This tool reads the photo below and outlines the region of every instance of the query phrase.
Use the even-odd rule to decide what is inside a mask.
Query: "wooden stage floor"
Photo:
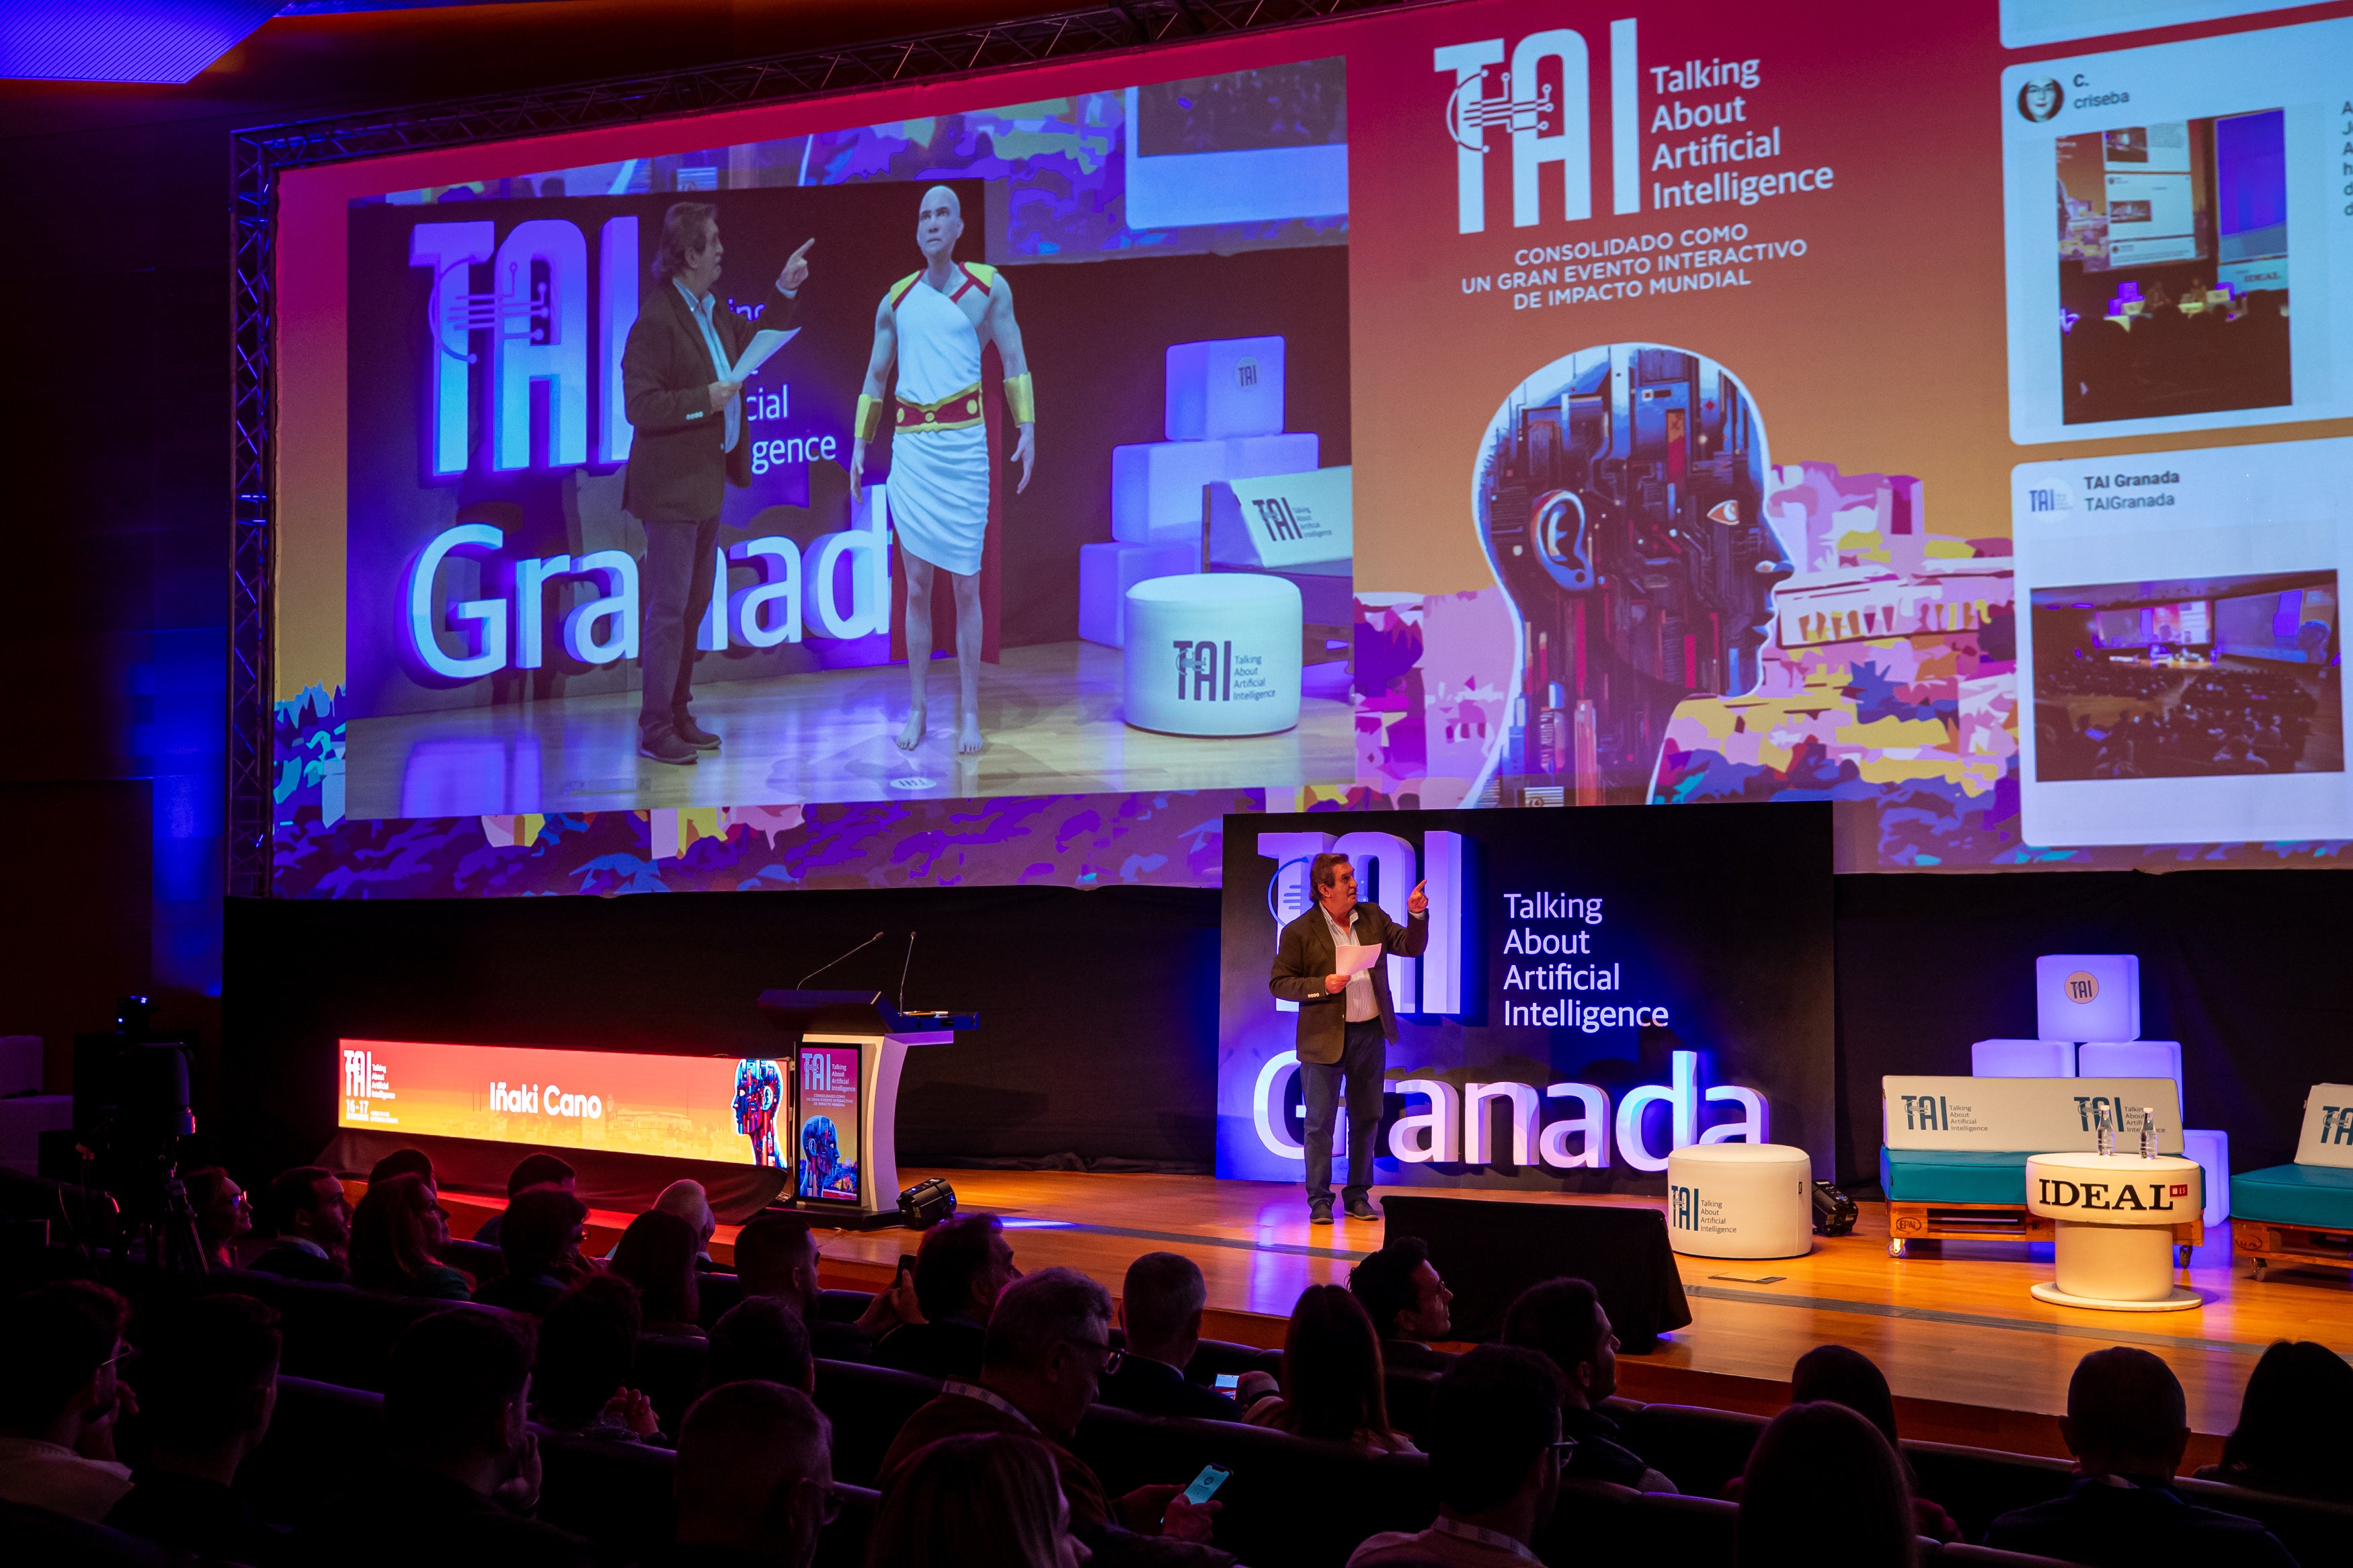
[[[1907,1436],[2063,1455],[2056,1426],[2073,1366],[2087,1352],[2111,1344],[2140,1344],[2168,1360],[2184,1383],[2195,1439],[2189,1464],[2213,1461],[2258,1355],[2274,1339],[2310,1339],[2353,1355],[2353,1290],[2344,1271],[2274,1268],[2261,1284],[2232,1256],[2229,1226],[2215,1227],[2194,1255],[2188,1280],[2209,1299],[2204,1308],[2167,1314],[2105,1313],[2047,1305],[2028,1293],[2052,1272],[2049,1247],[2007,1242],[1915,1244],[1904,1260],[1889,1258],[1884,1205],[1864,1204],[1853,1236],[1818,1239],[1810,1257],[1760,1263],[1678,1258],[1694,1320],[1651,1355],[1620,1359],[1620,1392],[1632,1398],[1772,1413],[1785,1405],[1788,1369],[1806,1349],[1835,1341],[1865,1352],[1888,1373]],[[1276,1347],[1294,1298],[1308,1283],[1344,1282],[1352,1263],[1381,1242],[1377,1222],[1311,1227],[1297,1187],[1177,1176],[902,1170],[903,1183],[941,1175],[955,1186],[961,1209],[1003,1216],[1021,1268],[1075,1267],[1118,1292],[1126,1265],[1140,1253],[1166,1248],[1194,1258],[1208,1283],[1210,1336]],[[821,1232],[828,1283],[866,1288],[885,1280],[911,1234]],[[1446,1195],[1517,1201],[1641,1204],[1645,1199],[1531,1198],[1461,1189]],[[1770,1285],[1722,1279],[1722,1275],[1782,1275]]]

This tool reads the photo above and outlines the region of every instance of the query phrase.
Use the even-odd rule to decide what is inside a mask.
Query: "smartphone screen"
[[[912,1278],[917,1267],[916,1255],[909,1254],[901,1254],[898,1259],[898,1269],[901,1274]]]
[[[1208,1502],[1231,1472],[1226,1468],[1213,1463],[1206,1466],[1187,1489],[1185,1495],[1187,1501],[1197,1505]]]
[[[1231,1393],[1238,1389],[1240,1374],[1232,1373],[1214,1374],[1213,1386],[1221,1392]]]

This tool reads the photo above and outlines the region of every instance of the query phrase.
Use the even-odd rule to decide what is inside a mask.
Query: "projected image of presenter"
[[[707,609],[713,584],[712,564],[725,487],[751,484],[750,445],[744,428],[741,380],[727,379],[760,330],[790,330],[799,310],[813,238],[796,249],[774,281],[775,293],[756,322],[712,294],[725,258],[713,205],[682,202],[669,206],[652,270],[656,281],[628,336],[622,361],[626,414],[635,431],[624,479],[623,508],[644,524],[648,542],[640,570],[642,699],[638,724],[638,755],[659,763],[685,766],[721,745],[720,736],[696,724],[690,712],[695,632]]]
[[[1358,902],[1356,877],[1347,856],[1327,853],[1314,857],[1309,870],[1315,905],[1283,927],[1271,973],[1269,990],[1278,998],[1299,1003],[1295,1044],[1307,1119],[1304,1136],[1305,1184],[1312,1225],[1332,1224],[1331,1162],[1335,1112],[1345,1089],[1349,1127],[1347,1180],[1343,1191],[1345,1213],[1352,1219],[1373,1220],[1381,1216],[1369,1199],[1377,1132],[1382,1110],[1386,1045],[1398,1035],[1383,961],[1352,974],[1341,973],[1339,947],[1380,945],[1382,956],[1419,957],[1430,940],[1426,883],[1416,885],[1406,902],[1409,921],[1401,927],[1376,905]]]
[[[1006,400],[1019,432],[1010,460],[1021,468],[1016,493],[1027,489],[1033,467],[1035,415],[1031,381],[1008,279],[981,262],[957,262],[952,252],[964,229],[958,196],[945,186],[934,186],[920,197],[916,239],[925,268],[891,286],[877,309],[872,353],[858,405],[849,473],[854,496],[862,501],[864,458],[882,422],[884,384],[895,361],[898,369],[887,497],[907,576],[905,631],[912,706],[896,744],[913,751],[927,732],[927,673],[933,648],[932,604],[936,574],[945,573],[955,594],[959,697],[956,751],[969,756],[982,751],[977,688],[984,635],[979,578],[992,486],[980,374],[983,351],[993,341],[1001,352]]]

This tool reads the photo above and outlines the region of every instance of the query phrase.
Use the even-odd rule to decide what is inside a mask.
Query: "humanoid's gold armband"
[[[1035,424],[1036,416],[1031,374],[1027,372],[1007,378],[1004,383],[1005,395],[1011,416],[1017,424]]]
[[[858,396],[856,406],[855,435],[859,440],[871,441],[879,431],[882,423],[883,405],[881,399],[862,394]]]

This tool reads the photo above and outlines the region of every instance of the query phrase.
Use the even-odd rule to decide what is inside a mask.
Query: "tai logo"
[[[1302,521],[1303,517],[1312,518],[1312,513],[1303,514],[1286,499],[1278,496],[1263,499],[1252,498],[1251,503],[1271,537],[1276,540],[1296,542],[1303,538]]]
[[[2353,1107],[2323,1106],[2324,1115],[2319,1142],[2325,1145],[2332,1143],[2353,1144]]]
[[[1454,81],[1443,107],[1443,129],[1457,149],[1458,233],[1477,234],[1484,229],[1489,130],[1509,132],[1513,225],[1525,229],[1542,221],[1542,176],[1548,165],[1558,165],[1558,217],[1569,222],[1592,216],[1588,49],[1582,34],[1555,27],[1524,36],[1507,52],[1502,37],[1435,47],[1432,69]],[[1610,23],[1610,57],[1613,205],[1619,215],[1641,211],[1640,137],[1635,20],[1629,18]],[[1489,72],[1498,66],[1496,91],[1488,91]]]
[[[1672,1223],[1672,1228],[1695,1231],[1699,1228],[1700,1195],[1697,1188],[1680,1185],[1670,1185]]]
[[[2068,976],[2064,984],[2066,995],[2071,1002],[2080,1005],[2088,1004],[2095,1000],[2099,993],[2098,978],[2089,972],[2080,971]]]
[[[345,1047],[342,1052],[343,1061],[343,1093],[353,1099],[394,1099],[389,1088],[386,1069],[383,1065],[375,1062],[371,1052]]]
[[[2046,486],[2031,488],[2027,491],[2028,509],[2031,513],[2050,513],[2072,510],[2066,490],[2059,487]]]
[[[1948,1103],[1946,1096],[1904,1095],[1899,1097],[1904,1106],[1906,1130],[1951,1131]]]
[[[1245,389],[1257,386],[1260,377],[1260,369],[1257,360],[1244,357],[1237,362],[1235,367],[1235,375],[1238,388]]]
[[[1179,700],[1230,700],[1231,641],[1172,640],[1177,673],[1177,697]]]

